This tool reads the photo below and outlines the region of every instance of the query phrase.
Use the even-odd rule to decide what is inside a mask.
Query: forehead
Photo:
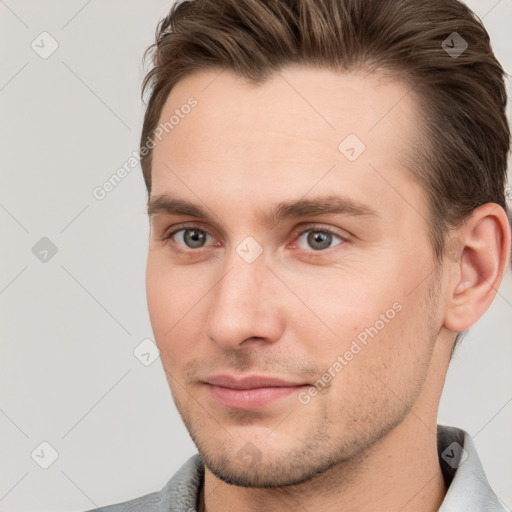
[[[160,117],[161,125],[174,116],[173,128],[163,133],[154,150],[152,176],[152,195],[158,195],[178,188],[191,199],[190,187],[230,198],[235,194],[256,200],[275,201],[302,196],[312,189],[330,191],[335,184],[360,199],[365,197],[382,204],[382,192],[396,202],[397,196],[390,188],[390,180],[406,193],[416,186],[403,162],[418,128],[417,106],[408,84],[379,74],[357,73],[339,73],[324,69],[289,66],[261,85],[248,84],[244,78],[229,71],[197,71],[178,82],[167,99]],[[197,101],[193,108],[183,107],[190,103],[190,97]]]

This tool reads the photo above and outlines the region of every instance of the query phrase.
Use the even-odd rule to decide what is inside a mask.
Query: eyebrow
[[[270,210],[265,212],[259,212],[258,217],[265,225],[273,225],[285,219],[311,216],[340,214],[361,217],[379,217],[378,212],[370,206],[344,196],[334,195],[328,195],[307,199],[303,198],[279,203]],[[147,213],[150,218],[157,214],[190,216],[213,221],[214,216],[201,206],[185,200],[173,197],[167,194],[151,197],[148,204]]]

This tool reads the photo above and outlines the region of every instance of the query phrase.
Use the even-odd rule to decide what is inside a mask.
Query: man
[[[510,228],[505,200],[506,159],[510,137],[506,119],[503,71],[492,52],[486,31],[470,11],[456,0],[197,0],[176,5],[158,27],[152,68],[143,85],[151,91],[141,138],[141,153],[151,227],[147,272],[147,298],[152,327],[175,404],[199,452],[159,491],[121,504],[104,507],[103,511],[250,511],[254,510],[451,512],[506,510],[489,486],[471,438],[464,430],[437,424],[437,410],[448,365],[457,341],[485,312],[495,297],[510,258]]]

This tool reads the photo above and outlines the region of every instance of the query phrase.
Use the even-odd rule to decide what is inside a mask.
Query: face
[[[231,72],[198,71],[179,82],[172,91],[161,114],[162,124],[178,113],[179,121],[160,138],[153,152],[150,241],[147,265],[147,298],[152,327],[175,404],[208,469],[226,482],[249,487],[280,486],[303,482],[337,464],[349,464],[403,420],[422,393],[441,321],[435,297],[436,282],[432,250],[427,237],[427,200],[403,162],[421,119],[406,84],[379,75],[349,74],[290,66],[263,85],[253,86]]]

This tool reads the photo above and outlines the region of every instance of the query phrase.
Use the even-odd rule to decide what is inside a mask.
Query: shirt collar
[[[464,430],[439,424],[437,433],[439,460],[448,489],[439,512],[464,512],[469,510],[474,511],[499,512],[510,512],[500,501],[491,488],[486,476],[471,436]]]

